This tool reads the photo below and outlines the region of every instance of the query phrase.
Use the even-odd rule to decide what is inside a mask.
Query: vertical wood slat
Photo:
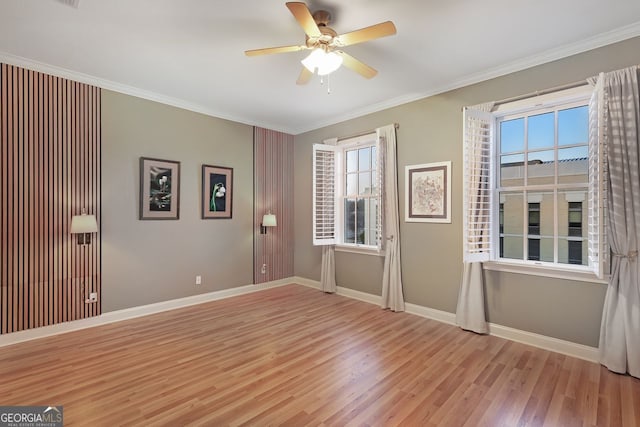
[[[293,276],[293,140],[293,136],[283,133],[266,129],[254,127],[254,215],[255,219],[254,230],[254,283],[261,283]],[[269,212],[275,213],[277,220],[277,227],[270,227],[265,235],[260,234],[260,225],[264,214]],[[263,263],[267,265],[266,273],[262,275],[261,270]]]
[[[64,79],[0,63],[0,164],[2,168],[0,174],[0,232],[2,236],[0,246],[0,330],[2,334],[98,315],[101,311],[99,303],[85,304],[90,292],[97,292],[100,299],[101,273],[100,267],[101,241],[99,232],[93,235],[91,245],[80,247],[69,233],[71,216],[80,214],[83,208],[100,222],[100,89]]]
[[[3,236],[0,240],[0,257],[2,270],[0,272],[0,333],[6,333],[7,323],[8,323],[7,310],[4,310],[8,296],[8,287],[4,284],[8,282],[8,250],[9,244],[8,221],[8,156],[9,158],[8,143],[9,139],[7,126],[1,125],[8,122],[8,112],[6,106],[8,104],[7,81],[8,77],[4,66],[0,65],[0,160],[2,167],[0,174],[0,232]]]

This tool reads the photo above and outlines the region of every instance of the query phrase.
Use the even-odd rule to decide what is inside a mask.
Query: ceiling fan
[[[320,75],[325,75],[334,71],[342,65],[369,79],[377,74],[376,70],[341,50],[341,48],[379,38],[396,34],[396,27],[391,20],[340,35],[328,26],[331,16],[329,12],[322,10],[311,13],[305,3],[299,2],[287,2],[286,5],[306,34],[305,44],[250,50],[244,51],[247,56],[293,52],[304,50],[312,50],[311,54],[301,61],[303,65],[302,70],[297,80],[297,84],[302,85],[307,83],[316,71]]]

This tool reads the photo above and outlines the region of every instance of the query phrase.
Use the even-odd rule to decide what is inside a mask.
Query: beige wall
[[[401,223],[402,270],[406,302],[455,313],[462,263],[462,107],[493,100],[498,100],[580,80],[598,73],[640,63],[640,37],[516,73],[386,110],[300,135],[295,136],[295,275],[317,280],[320,278],[321,250],[311,244],[311,145],[327,138],[352,134],[395,122],[399,123],[398,138],[399,181],[401,198],[400,217],[404,219],[404,169],[406,165],[452,160],[452,224]],[[496,272],[486,274],[487,313],[491,322],[591,346],[597,346],[605,285]],[[336,253],[337,285],[380,295],[382,262],[380,257],[342,253]]]
[[[102,96],[102,212],[103,270],[102,303],[105,312],[188,296],[252,283],[253,241],[253,128],[249,126],[203,115],[105,90]],[[180,219],[176,221],[138,221],[139,173],[138,163],[141,156],[181,161]],[[210,164],[234,168],[233,219],[200,220],[201,164]],[[195,286],[195,275],[202,275],[203,285]]]

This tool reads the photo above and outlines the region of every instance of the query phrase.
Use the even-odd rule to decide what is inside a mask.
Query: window
[[[375,143],[370,145],[345,148],[343,152],[346,159],[344,170],[344,191],[342,195],[344,214],[343,243],[377,247],[378,235],[377,236],[378,226],[377,222],[379,214],[379,195],[377,179],[377,151]]]
[[[538,238],[529,238],[528,241],[528,257],[527,255],[528,260],[540,260],[540,239]]]
[[[568,202],[568,235],[567,239],[568,251],[568,260],[569,264],[583,265],[583,250],[586,251],[586,242],[583,236],[583,232],[582,221],[583,215],[582,211],[583,207],[583,202]]]
[[[528,234],[533,235],[540,236],[540,203],[528,203]]]
[[[527,260],[540,260],[540,203],[528,203],[528,247]]]
[[[381,244],[381,193],[380,189],[381,175],[377,135],[374,133],[341,141],[336,145],[328,145],[318,144],[314,145],[314,192],[313,197],[314,209],[314,245],[333,244],[351,250],[379,251]]]
[[[519,215],[520,210],[517,204],[526,203],[527,211],[526,225],[520,226],[514,221],[506,232],[514,236],[526,236],[526,247],[516,251],[512,244],[508,258],[535,261],[542,261],[557,264],[569,264],[568,249],[569,230],[559,226],[567,223],[569,211],[561,208],[569,194],[581,194],[584,199],[589,187],[588,162],[588,109],[587,100],[565,104],[561,104],[497,118],[496,161],[499,165],[495,188],[498,196],[507,199],[504,216]]]
[[[595,101],[587,89],[580,88],[501,106],[496,112],[488,113],[473,109],[465,109],[464,191],[465,217],[465,261],[493,261],[531,267],[573,271],[581,266],[585,273],[591,270],[600,278],[606,256],[602,225],[604,186],[602,182],[601,151],[597,136],[598,128],[590,128],[590,119]]]
[[[568,202],[568,236],[573,237],[582,237],[582,202]]]

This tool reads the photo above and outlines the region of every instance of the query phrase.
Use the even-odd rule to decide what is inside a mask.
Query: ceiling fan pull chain
[[[330,82],[330,74],[328,74],[327,77],[327,94],[330,94],[331,93]]]

